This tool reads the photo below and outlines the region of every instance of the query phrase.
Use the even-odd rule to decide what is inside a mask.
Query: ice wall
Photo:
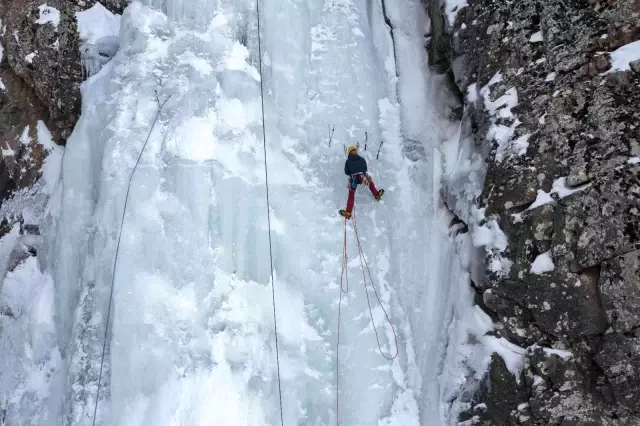
[[[449,404],[465,382],[465,359],[475,350],[463,344],[476,318],[466,277],[445,225],[449,217],[438,201],[442,161],[440,147],[458,131],[444,122],[441,82],[427,70],[422,44],[427,22],[419,0],[393,3],[332,0],[261,2],[265,129],[280,365],[279,387],[276,361],[259,73],[258,68],[256,3],[245,1],[134,1],[122,16],[117,55],[82,85],[82,117],[68,142],[63,167],[63,191],[48,262],[55,286],[57,339],[62,354],[60,380],[48,401],[62,416],[50,424],[92,424],[104,342],[106,348],[98,402],[97,425],[188,424],[262,425],[280,423],[280,385],[284,424],[326,425],[336,422],[336,403],[340,405],[340,425],[380,424],[389,425],[446,424],[451,421]],[[359,141],[375,182],[387,192],[380,203],[363,190],[357,191],[356,214],[360,238],[377,289],[398,334],[398,357],[390,362],[379,354],[371,314],[385,355],[395,353],[394,335],[371,289],[363,286],[353,223],[346,224],[350,288],[342,304],[339,398],[335,381],[338,297],[344,222],[336,213],[345,203],[344,146]],[[109,330],[105,337],[112,281],[114,285]],[[122,235],[117,263],[113,261],[120,231]],[[122,216],[130,178],[131,186],[123,222]],[[329,126],[336,128],[329,146]],[[139,164],[135,162],[148,139]],[[367,293],[373,302],[369,312]]]

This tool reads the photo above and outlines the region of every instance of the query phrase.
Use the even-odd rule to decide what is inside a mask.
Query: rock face
[[[428,47],[434,70],[449,73],[466,97],[462,129],[472,129],[469,136],[485,160],[486,178],[476,206],[484,211],[484,221],[496,220],[508,241],[502,255],[511,263],[499,273],[488,264],[486,276],[473,284],[483,295],[481,304],[495,320],[499,334],[526,349],[522,378],[514,377],[494,355],[483,384],[460,419],[472,424],[640,425],[640,198],[640,66],[632,60],[624,70],[612,69],[615,49],[640,39],[640,0],[533,0],[528,2],[472,0],[458,12],[446,14],[444,2],[431,2],[428,7],[433,22]],[[543,347],[565,349],[561,356]]]
[[[82,70],[80,61],[79,40],[75,13],[93,6],[97,0],[79,0],[75,1],[53,0],[46,2],[27,0],[0,0],[0,44],[4,47],[0,64],[0,145],[3,149],[0,165],[0,201],[16,189],[30,186],[36,180],[42,159],[32,155],[29,149],[24,148],[34,136],[37,121],[43,121],[51,132],[56,142],[63,143],[70,134],[79,116],[80,110],[80,84],[82,80]],[[121,12],[128,2],[124,0],[101,0],[103,5],[115,12]],[[54,10],[43,8],[43,4]]]

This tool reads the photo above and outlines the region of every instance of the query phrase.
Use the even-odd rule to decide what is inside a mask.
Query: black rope
[[[171,96],[170,94],[165,101],[161,103],[156,91],[156,100],[159,107],[148,135],[144,143],[130,176],[128,182],[124,205],[122,213],[120,229],[118,235],[116,249],[114,259],[113,270],[111,282],[108,308],[103,345],[98,382],[97,386],[96,397],[92,425],[95,426],[96,422],[99,397],[101,385],[101,379],[103,372],[103,368],[106,350],[108,332],[115,280],[117,264],[121,239],[129,196],[132,180],[159,116],[162,109]]]
[[[262,119],[263,141],[265,176],[265,181],[267,208],[269,246],[270,268],[270,272],[272,292],[273,313],[275,336],[276,354],[278,381],[279,400],[280,410],[281,425],[284,425],[283,416],[282,391],[281,387],[280,370],[276,312],[275,289],[273,266],[272,242],[270,218],[270,204],[268,178],[267,153],[266,146],[266,134],[264,100],[263,71],[262,60],[261,37],[260,15],[259,0],[256,0],[257,26],[258,33],[259,65],[261,101]]]

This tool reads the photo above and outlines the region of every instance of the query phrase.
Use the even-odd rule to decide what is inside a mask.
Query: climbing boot
[[[346,218],[346,219],[350,219],[352,214],[351,212],[344,210],[339,210],[339,214]]]
[[[379,191],[378,189],[377,195],[376,193],[375,199],[379,201],[384,193],[384,189],[380,189]]]

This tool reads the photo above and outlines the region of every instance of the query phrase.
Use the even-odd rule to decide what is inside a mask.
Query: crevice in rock
[[[392,43],[394,58],[395,70],[395,74],[397,78],[399,75],[398,63],[397,61],[396,42],[394,32],[394,28],[390,19],[388,16],[386,5],[386,0],[380,0],[381,2],[382,13],[390,35]]]

